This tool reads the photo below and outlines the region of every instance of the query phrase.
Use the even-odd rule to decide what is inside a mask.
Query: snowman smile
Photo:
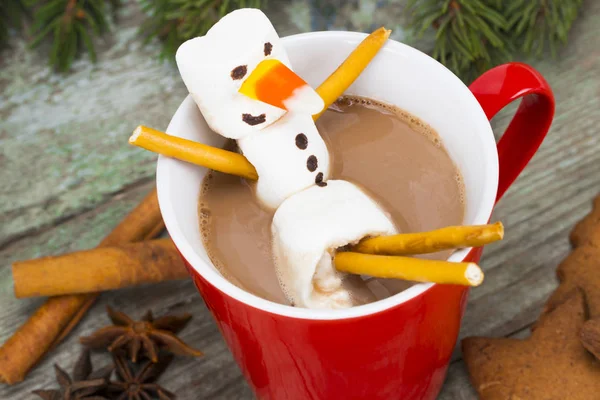
[[[257,116],[254,116],[248,113],[244,113],[243,115],[242,113],[242,121],[248,124],[249,125],[254,126],[265,122],[266,120],[266,114],[261,114]]]

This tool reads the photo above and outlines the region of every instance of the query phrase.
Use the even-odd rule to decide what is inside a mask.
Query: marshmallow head
[[[273,26],[264,13],[256,9],[241,9],[232,12],[224,17],[209,30],[205,36],[188,40],[179,47],[176,56],[177,65],[183,80],[211,129],[225,137],[238,139],[271,125],[286,113],[286,109],[268,103],[240,92],[241,87],[263,61],[272,60],[272,65],[280,65],[285,69],[290,70],[290,64],[285,50]],[[254,75],[253,79],[264,83],[264,76]]]
[[[360,277],[340,273],[334,268],[333,258],[337,249],[350,244],[354,244],[366,236],[389,235],[397,233],[394,225],[389,216],[366,194],[354,184],[339,180],[329,180],[326,186],[313,186],[293,195],[284,201],[275,213],[272,224],[273,252],[277,271],[281,286],[289,300],[297,306],[311,308],[346,308],[376,300],[374,295]]]

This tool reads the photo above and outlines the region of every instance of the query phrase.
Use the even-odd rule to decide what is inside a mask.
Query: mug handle
[[[508,63],[496,67],[486,72],[474,81],[469,88],[480,104],[490,121],[502,108],[518,98],[523,98],[517,111],[505,132],[497,144],[499,163],[499,180],[496,201],[497,203],[529,162],[541,144],[551,126],[555,109],[554,95],[550,87],[540,73],[533,68],[523,63]]]

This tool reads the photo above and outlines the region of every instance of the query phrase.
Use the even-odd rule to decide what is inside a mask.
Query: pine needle
[[[549,50],[553,57],[556,57],[558,47],[565,44],[567,40],[567,34],[570,30],[577,16],[583,0],[530,0],[526,1],[518,0],[516,5],[506,10],[508,22],[507,30],[513,33],[511,39],[516,43],[520,43],[520,49],[524,54],[539,57],[543,55],[545,51]]]
[[[11,31],[20,31],[23,26],[23,21],[26,16],[28,16],[28,11],[23,1],[24,0],[0,0],[0,49],[4,47],[7,43],[11,33]]]
[[[420,22],[431,20],[431,15],[439,15],[429,27],[437,30],[433,55],[436,59],[444,64],[465,81],[469,81],[491,66],[508,60],[510,44],[505,31],[509,23],[501,12],[502,5],[499,1],[481,0],[409,0],[407,10],[410,14],[413,25],[423,32],[425,27]]]
[[[107,32],[109,27],[107,14],[121,3],[115,0],[29,0],[29,6],[33,8],[32,40],[29,46],[36,47],[46,41],[51,42],[49,58],[49,63],[51,67],[60,72],[68,72],[76,58],[84,52],[88,53],[92,62],[96,62],[96,54],[93,38]]]
[[[548,52],[555,57],[560,47],[565,45],[570,31],[580,11],[583,0],[408,0],[406,8],[412,27],[419,36],[430,30],[435,30],[435,43],[432,56],[448,67],[467,83],[489,68],[521,56],[542,56]],[[24,21],[31,15],[30,34],[30,46],[49,50],[49,64],[58,71],[67,72],[80,54],[87,53],[92,61],[96,61],[95,40],[108,31],[111,16],[121,4],[121,0],[0,0],[0,48],[7,43],[11,34],[24,32]],[[147,16],[139,29],[146,42],[157,39],[163,44],[160,57],[172,60],[180,44],[193,37],[204,35],[221,17],[238,8],[259,8],[265,6],[267,0],[138,0]],[[40,47],[44,43],[51,43],[48,47]]]
[[[408,0],[407,11],[411,18],[413,28],[421,35],[428,29],[436,30],[435,45],[432,56],[445,65],[467,83],[492,67],[514,59],[520,55],[531,56],[542,56],[548,47],[554,57],[559,46],[566,43],[568,33],[578,14],[582,0]]]

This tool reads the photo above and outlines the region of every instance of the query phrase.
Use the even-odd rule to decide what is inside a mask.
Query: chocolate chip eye
[[[270,42],[266,42],[264,45],[264,54],[265,56],[269,56],[271,54],[273,46]]]
[[[247,66],[245,65],[241,65],[236,67],[231,71],[231,77],[233,80],[237,80],[241,79],[246,75],[247,71]]]

